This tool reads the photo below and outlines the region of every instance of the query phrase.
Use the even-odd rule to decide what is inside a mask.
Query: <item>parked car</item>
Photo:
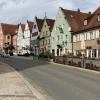
[[[29,56],[30,55],[30,51],[28,50],[20,50],[17,55],[20,56]]]

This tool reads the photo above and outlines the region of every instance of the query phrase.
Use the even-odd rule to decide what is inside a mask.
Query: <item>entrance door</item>
[[[57,56],[59,56],[59,49],[57,49]]]

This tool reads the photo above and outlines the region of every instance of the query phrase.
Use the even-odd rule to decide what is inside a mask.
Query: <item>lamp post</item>
[[[35,57],[37,52],[36,49],[37,45],[36,44],[34,45],[35,49]]]
[[[84,60],[85,48],[85,42],[83,38],[81,41],[81,46],[82,58],[82,67],[85,68],[84,64]]]
[[[100,38],[97,40],[97,44],[99,45],[99,49],[100,49]],[[99,57],[100,55],[97,56]],[[99,53],[98,53],[99,54]]]

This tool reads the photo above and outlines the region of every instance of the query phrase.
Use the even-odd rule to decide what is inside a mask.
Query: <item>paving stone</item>
[[[18,75],[14,70],[11,70],[13,69],[9,66],[5,64],[0,63],[0,100],[38,100],[32,93],[32,92],[24,82]]]

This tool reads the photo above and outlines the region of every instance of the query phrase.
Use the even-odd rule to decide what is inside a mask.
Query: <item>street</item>
[[[55,99],[56,100],[100,100],[100,74],[95,73],[91,72],[89,72],[77,69],[66,67],[62,65],[52,64],[43,61],[39,61],[34,59],[34,61],[31,59],[24,59],[19,57],[1,58],[0,56],[0,61],[6,63],[12,67],[20,73],[30,84],[34,86],[39,87],[38,89],[40,89],[44,94],[49,96]]]

